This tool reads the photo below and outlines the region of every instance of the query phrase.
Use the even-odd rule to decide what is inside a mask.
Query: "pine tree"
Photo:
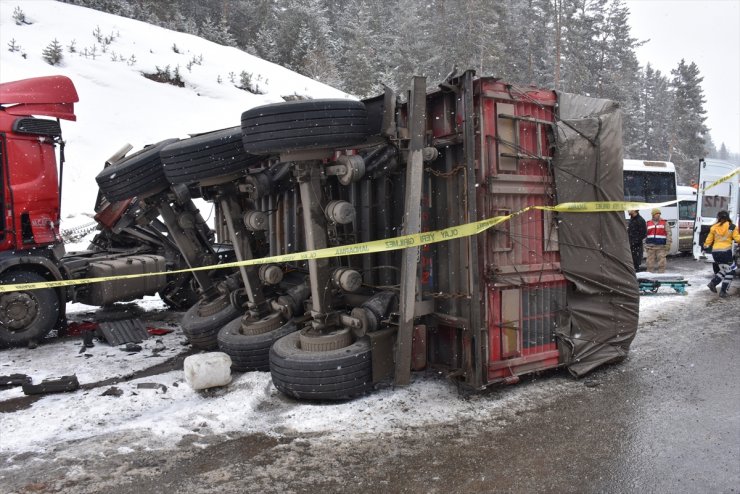
[[[210,16],[206,16],[200,26],[199,31],[199,36],[210,41],[218,42],[219,37],[219,33],[217,27],[214,23]]]
[[[227,46],[236,46],[236,39],[232,34],[226,16],[221,16],[219,23],[216,27],[216,30],[218,38],[217,43]]]
[[[23,11],[19,6],[16,6],[14,10],[12,15],[16,25],[32,24],[27,19],[24,12]]]
[[[8,43],[8,49],[11,53],[16,52],[21,50],[21,46],[17,44],[15,39],[13,37]]]
[[[630,28],[628,24],[629,11],[622,0],[613,0],[607,8],[604,26],[601,29],[604,42],[602,47],[604,63],[598,75],[600,79],[598,96],[618,101],[621,106],[623,117],[623,136],[625,149],[629,153],[639,139],[639,130],[640,122],[634,119],[632,115],[638,115],[640,78],[639,77],[640,66],[636,54],[636,50],[642,43],[630,36]]]
[[[51,65],[55,66],[60,64],[63,58],[63,48],[56,38],[50,44],[46,46],[42,52],[42,57],[45,61]]]
[[[637,112],[638,116],[636,124],[638,138],[636,139],[634,148],[628,153],[628,157],[632,158],[652,160],[671,160],[670,144],[671,124],[671,109],[673,105],[673,94],[670,90],[668,80],[659,70],[657,71],[648,63],[641,77],[641,89],[638,97],[639,103]]]
[[[541,87],[555,88],[554,78],[555,47],[551,40],[555,37],[552,10],[553,6],[550,0],[524,0],[525,3],[513,3],[514,12],[512,16],[513,24],[519,33],[526,32],[526,47],[521,59],[525,65],[516,82],[531,84]],[[502,1],[503,6],[508,4]]]
[[[384,46],[387,46],[383,40],[383,33],[375,31],[372,11],[365,0],[347,2],[336,16],[346,21],[336,24],[335,30],[340,47],[339,52],[338,66],[342,67],[342,75],[341,88],[359,97],[366,97],[378,94],[383,91],[380,82],[380,75],[383,71]]]
[[[729,160],[730,157],[727,149],[724,142],[722,142],[718,154],[718,158],[721,160]]]
[[[450,69],[450,67],[441,67],[439,51],[433,40],[435,31],[437,27],[433,16],[429,11],[431,4],[419,4],[413,0],[399,0],[397,6],[399,14],[395,22],[390,25],[391,32],[390,36],[391,42],[388,53],[387,64],[393,68],[393,80],[390,87],[401,90],[409,87],[411,77],[417,75],[426,76],[429,83],[440,80]]]
[[[698,179],[695,163],[704,156],[706,138],[708,130],[704,123],[706,119],[704,105],[705,101],[701,84],[704,79],[700,75],[698,66],[693,62],[687,65],[683,58],[679,63],[677,68],[671,71],[673,77],[671,84],[675,97],[672,114],[673,130],[671,137],[672,138],[673,160],[676,165],[679,176],[685,182]]]

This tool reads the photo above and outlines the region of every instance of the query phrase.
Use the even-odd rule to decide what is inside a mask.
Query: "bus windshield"
[[[676,199],[676,188],[675,175],[671,173],[661,173],[624,170],[624,193],[626,201],[635,202],[658,203]]]

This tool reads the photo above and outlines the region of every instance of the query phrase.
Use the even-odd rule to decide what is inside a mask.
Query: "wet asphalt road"
[[[342,492],[365,493],[388,492],[433,493],[463,492],[644,493],[740,493],[740,311],[740,293],[725,301],[701,292],[677,305],[670,296],[642,322],[628,360],[602,369],[577,382],[560,371],[524,381],[517,386],[541,387],[557,394],[558,386],[547,386],[548,381],[566,381],[563,395],[546,396],[541,404],[511,413],[504,410],[487,422],[470,421],[419,428],[403,428],[392,433],[354,437],[340,441],[313,435],[288,435],[278,438],[255,434],[223,441],[205,448],[185,445],[165,457],[161,452],[85,462],[85,467],[98,474],[79,481],[56,485],[61,491],[127,493],[156,492]],[[691,259],[672,260],[671,267],[678,272],[695,273],[697,267]],[[701,277],[694,284],[706,283]]]

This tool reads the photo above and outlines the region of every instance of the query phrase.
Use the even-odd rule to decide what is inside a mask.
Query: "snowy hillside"
[[[97,190],[95,179],[106,159],[126,143],[132,144],[135,151],[148,144],[172,137],[184,138],[191,134],[239,125],[241,112],[254,106],[283,100],[284,96],[298,95],[313,98],[351,97],[342,92],[236,49],[219,45],[194,36],[167,30],[137,21],[50,0],[18,1],[1,0],[0,5],[0,82],[50,75],[70,76],[76,86],[81,101],[75,107],[77,122],[62,121],[63,136],[66,142],[62,218],[92,212]],[[173,74],[177,68],[185,87],[151,81],[141,74],[155,74],[158,69]],[[42,57],[42,51],[56,39],[63,48],[63,58],[58,66],[49,65]],[[15,9],[20,9],[29,24],[16,22]],[[235,87],[246,81],[255,93]]]

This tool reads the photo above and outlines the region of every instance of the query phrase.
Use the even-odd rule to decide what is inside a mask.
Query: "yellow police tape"
[[[505,216],[499,216],[444,229],[355,244],[332,247],[311,251],[267,257],[255,259],[162,272],[111,276],[92,278],[17,284],[0,284],[0,293],[48,288],[56,288],[109,281],[116,281],[168,274],[168,275],[207,270],[233,268],[271,263],[285,263],[326,258],[384,252],[414,247],[472,236],[532,209],[553,211],[564,213],[579,213],[610,212],[657,207],[672,204],[678,201],[670,201],[659,203],[646,203],[619,201],[611,202],[573,202],[550,206],[531,206]]]
[[[708,190],[726,181],[727,181],[735,175],[740,174],[740,166],[733,171],[720,178],[714,182],[707,186],[701,189],[700,192],[703,193]]]

